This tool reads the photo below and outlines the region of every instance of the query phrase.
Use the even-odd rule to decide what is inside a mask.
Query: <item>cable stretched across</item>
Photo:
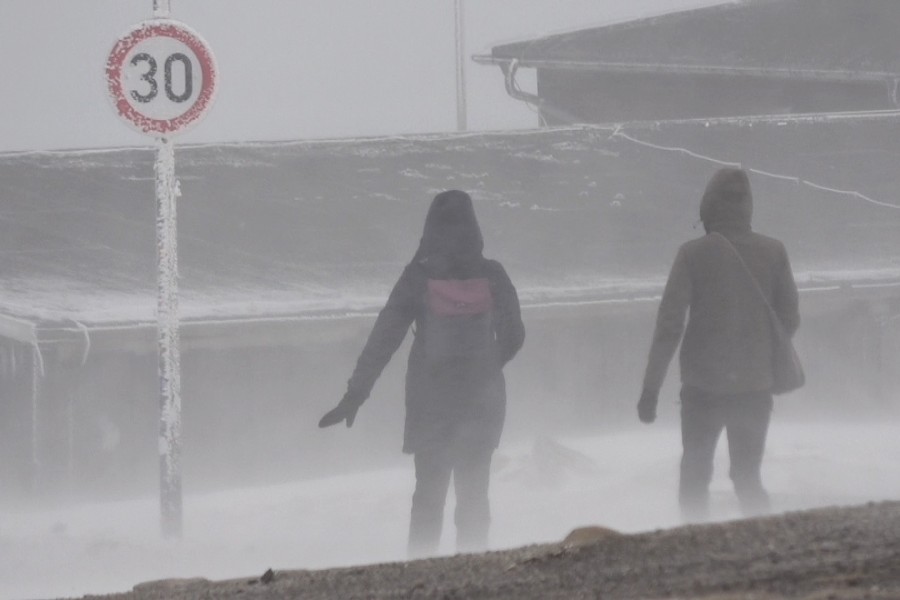
[[[788,181],[831,193],[850,196],[880,207],[900,210],[900,205],[878,200],[854,190],[843,190],[830,187],[819,184],[793,176],[778,174],[747,166],[746,171],[775,179]],[[679,153],[726,167],[744,168],[742,163],[727,161],[704,155],[682,147],[660,145],[638,139],[623,132],[621,126],[617,126],[609,138],[621,138],[639,145],[659,150]]]

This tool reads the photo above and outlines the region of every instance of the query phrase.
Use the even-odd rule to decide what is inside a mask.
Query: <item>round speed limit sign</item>
[[[106,73],[109,96],[118,115],[141,132],[159,137],[166,137],[182,131],[200,119],[211,105],[215,92],[217,72],[213,55],[205,41],[191,29],[182,23],[168,19],[156,19],[139,24],[117,41],[109,55],[106,66]]]

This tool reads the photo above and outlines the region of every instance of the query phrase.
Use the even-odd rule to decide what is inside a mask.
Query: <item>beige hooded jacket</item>
[[[710,180],[702,199],[700,213],[707,235],[684,244],[680,247],[671,270],[659,309],[643,385],[645,390],[658,391],[664,380],[669,364],[681,341],[680,362],[682,384],[715,393],[730,394],[770,390],[773,384],[772,361],[772,336],[767,309],[756,293],[747,272],[733,252],[715,232],[728,239],[741,256],[787,331],[793,336],[799,325],[798,293],[784,245],[778,240],[751,231],[752,199],[748,176],[741,169],[720,169]]]

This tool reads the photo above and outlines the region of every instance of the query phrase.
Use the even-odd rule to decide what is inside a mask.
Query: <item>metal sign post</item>
[[[466,97],[465,74],[465,25],[463,6],[463,0],[455,0],[455,26],[456,70],[457,112],[457,129],[462,132],[467,130],[467,114]]]
[[[181,418],[177,243],[177,216],[176,199],[180,195],[175,174],[174,146],[171,137],[198,121],[207,112],[214,96],[217,72],[212,53],[203,39],[184,24],[167,18],[170,12],[170,0],[153,0],[155,19],[138,24],[116,42],[107,60],[106,75],[109,95],[116,113],[132,127],[157,138],[156,178],[157,224],[158,296],[157,300],[160,422],[159,439],[161,524],[165,537],[180,537],[183,529],[181,470]]]
[[[161,518],[162,530],[164,537],[180,537],[182,532],[181,439],[181,412],[178,301],[176,180],[174,174],[174,145],[170,139],[161,138],[158,143],[157,156],[155,167],[156,174],[157,224],[158,291],[157,309],[158,329],[158,367],[160,390],[160,422],[159,441]]]
[[[153,5],[154,17],[159,18],[165,18],[169,16],[170,10],[170,0],[153,0]]]

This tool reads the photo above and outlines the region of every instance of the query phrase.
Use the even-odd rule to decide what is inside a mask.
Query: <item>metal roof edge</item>
[[[749,67],[730,67],[718,65],[693,65],[658,63],[634,63],[541,59],[525,59],[487,55],[473,55],[473,61],[480,64],[506,65],[518,60],[519,67],[558,70],[634,73],[661,73],[742,76],[767,78],[836,81],[891,82],[900,79],[900,73],[873,71],[862,71]]]

